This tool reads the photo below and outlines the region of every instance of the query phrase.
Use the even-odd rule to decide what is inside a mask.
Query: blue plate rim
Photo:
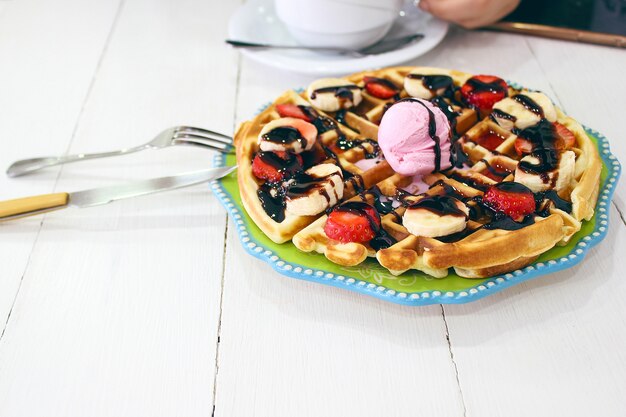
[[[594,214],[596,221],[594,229],[590,234],[582,236],[569,253],[557,260],[550,260],[533,264],[521,269],[493,277],[466,290],[444,292],[437,290],[431,290],[412,293],[398,291],[357,278],[333,273],[303,265],[288,262],[282,259],[270,249],[263,246],[253,239],[239,208],[232,201],[232,196],[222,185],[221,180],[211,182],[212,191],[227,211],[231,220],[235,223],[241,244],[249,254],[269,264],[275,270],[281,274],[289,277],[332,286],[349,290],[398,304],[410,306],[423,306],[435,304],[462,304],[475,301],[525,281],[544,275],[560,271],[575,266],[586,256],[589,250],[603,240],[608,234],[610,206],[615,188],[621,174],[621,165],[615,156],[610,151],[610,146],[606,137],[596,130],[583,126],[586,132],[597,138],[600,157],[608,170],[608,174],[600,190]],[[212,165],[219,167],[226,165],[223,154],[216,154]]]

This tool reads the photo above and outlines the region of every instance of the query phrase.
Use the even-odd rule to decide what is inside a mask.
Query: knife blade
[[[118,200],[182,188],[222,178],[235,170],[236,166],[231,167],[221,167],[185,173],[176,175],[136,181],[121,185],[97,188],[70,193],[62,192],[21,198],[0,202],[0,221],[10,220],[23,217],[65,208],[70,206],[83,208],[106,204]]]

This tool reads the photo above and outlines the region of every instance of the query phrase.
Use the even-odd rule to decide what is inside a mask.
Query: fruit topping
[[[281,117],[287,117],[299,119],[309,122],[311,122],[311,119],[304,110],[305,106],[298,105],[292,104],[280,104],[276,106],[276,110]]]
[[[252,163],[252,173],[256,178],[270,182],[280,182],[292,176],[296,173],[302,170],[303,162],[301,155],[284,152],[262,152],[256,154]]]
[[[565,126],[557,122],[551,123],[544,119],[540,123],[533,127],[519,132],[520,137],[516,138],[515,149],[519,156],[530,154],[536,148],[540,149],[545,148],[561,151],[567,150],[575,145],[576,141],[574,133]]]
[[[372,77],[366,76],[364,78],[365,88],[369,94],[375,97],[382,99],[388,99],[393,97],[397,95],[399,91],[398,87],[394,85],[391,81],[381,78]]]
[[[515,141],[514,145],[516,153],[520,156],[528,154],[532,152],[533,148],[532,142],[526,139],[519,137],[515,140]]]
[[[484,111],[490,111],[493,107],[495,103],[503,99],[507,96],[508,86],[505,81],[498,77],[487,75],[477,75],[467,80],[465,84],[461,88],[461,94],[467,103]]]
[[[290,151],[296,153],[300,153],[312,148],[317,138],[317,129],[313,124],[297,118],[286,117],[271,121],[264,126],[259,135],[259,146],[262,151],[272,151],[277,152]]]
[[[412,234],[416,236],[435,237],[444,236],[459,232],[465,229],[469,215],[469,209],[463,202],[454,197],[443,195],[435,195],[433,196],[427,196],[410,205],[404,213],[402,221],[405,228]]]
[[[303,173],[298,173],[288,181],[287,188],[285,195],[286,210],[292,214],[302,216],[309,216],[318,214],[330,207],[334,206],[343,197],[344,189],[344,179],[342,171],[340,167],[331,163],[324,163],[312,167]]]
[[[344,79],[336,78],[325,78],[317,80],[310,84],[307,90],[307,95],[314,107],[323,111],[331,112],[335,112],[342,109],[347,109],[358,105],[362,99],[361,88],[355,84]]]
[[[565,126],[557,122],[554,122],[555,134],[557,138],[555,142],[555,147],[560,150],[568,149],[574,146],[576,142],[575,134]]]
[[[438,69],[432,69],[433,73],[427,74],[423,72],[428,69],[423,68],[418,72],[410,72],[405,78],[404,83],[404,87],[408,94],[412,97],[428,100],[443,94],[454,85],[453,80],[450,76],[442,74],[437,74]]]
[[[536,208],[535,198],[533,192],[527,187],[519,183],[513,182],[503,182],[489,187],[483,197],[483,203],[498,213],[502,213],[510,217],[516,221],[522,221],[524,217],[534,212]]]
[[[518,164],[515,173],[515,181],[520,183],[526,186],[534,192],[538,192],[553,189],[560,191],[570,188],[574,180],[576,157],[574,152],[569,150],[559,153],[553,149],[540,148],[534,150],[531,154],[523,157]]]
[[[373,239],[380,228],[381,222],[380,216],[376,210],[369,204],[362,202],[348,202],[334,208],[330,213],[324,227],[324,231],[329,238],[343,243],[356,242],[367,242]]]
[[[557,117],[555,108],[551,101],[545,94],[538,92],[524,92],[511,97],[505,98],[494,104],[491,116],[498,125],[507,130],[519,129],[520,130],[533,127],[541,121],[545,119],[549,122],[555,122]]]

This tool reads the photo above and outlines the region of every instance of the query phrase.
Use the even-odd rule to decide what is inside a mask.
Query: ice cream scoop
[[[392,105],[385,113],[379,127],[378,142],[386,159],[395,171],[403,175],[421,175],[446,169],[450,167],[450,124],[446,116],[439,108],[428,101],[419,99],[411,98],[401,100]]]

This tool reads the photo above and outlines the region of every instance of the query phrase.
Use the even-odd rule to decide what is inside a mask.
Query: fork
[[[178,145],[193,145],[215,150],[224,153],[231,153],[234,148],[231,137],[223,134],[200,128],[188,126],[177,126],[165,130],[159,134],[149,142],[138,146],[107,152],[69,155],[54,157],[44,157],[20,160],[13,163],[7,170],[8,177],[17,177],[37,171],[44,168],[85,160],[117,156],[142,151],[148,149],[160,149],[171,146]]]

